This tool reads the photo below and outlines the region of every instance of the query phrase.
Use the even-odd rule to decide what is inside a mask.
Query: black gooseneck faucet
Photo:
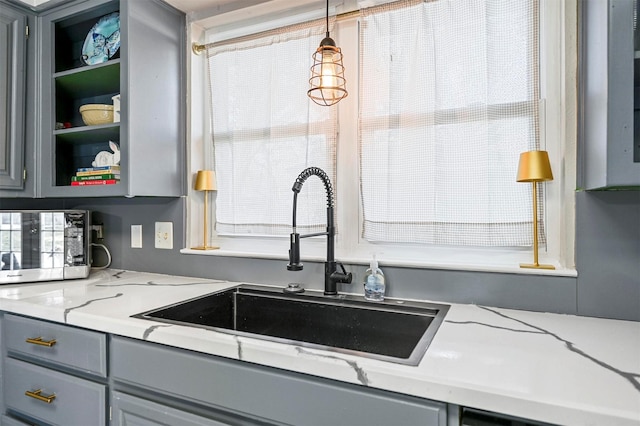
[[[327,235],[327,258],[325,264],[325,284],[324,295],[337,295],[337,283],[351,283],[352,279],[352,274],[347,272],[342,264],[335,261],[335,256],[334,252],[335,244],[334,210],[333,191],[330,180],[326,173],[321,169],[316,167],[309,167],[302,171],[297,178],[292,188],[294,193],[293,204],[293,231],[290,235],[289,263],[286,270],[295,271],[299,271],[303,269],[303,265],[300,261],[300,239],[314,236]],[[306,179],[313,175],[318,176],[324,184],[327,196],[327,223],[326,232],[316,233],[301,235],[296,232],[296,221],[297,197]],[[339,264],[342,272],[338,272],[337,267]]]

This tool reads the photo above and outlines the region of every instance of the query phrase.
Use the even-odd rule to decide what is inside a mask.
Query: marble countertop
[[[215,280],[116,270],[94,271],[88,279],[0,286],[0,310],[172,346],[401,393],[547,422],[566,425],[640,425],[640,322],[633,322],[503,309],[473,305],[452,304],[444,321],[419,365],[410,366],[222,333],[200,328],[172,325],[129,317],[138,313],[226,288],[239,283]]]

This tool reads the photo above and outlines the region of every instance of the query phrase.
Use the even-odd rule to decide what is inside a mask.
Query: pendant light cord
[[[329,35],[329,0],[327,0],[326,3],[326,36],[328,39]]]

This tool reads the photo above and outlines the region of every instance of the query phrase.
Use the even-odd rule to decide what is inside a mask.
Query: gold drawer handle
[[[55,345],[57,340],[53,339],[49,341],[44,341],[41,336],[36,338],[27,338],[25,342],[29,343],[42,346],[51,347]]]
[[[25,395],[38,400],[41,401],[51,404],[56,397],[55,393],[48,396],[45,396],[41,395],[42,389],[37,389],[39,390],[31,391],[27,391],[26,390]]]

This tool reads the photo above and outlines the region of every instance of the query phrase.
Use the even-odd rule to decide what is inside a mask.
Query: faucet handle
[[[349,284],[352,282],[352,274],[351,272],[347,272],[343,264],[339,262],[338,263],[342,271],[342,277],[340,277],[340,281],[338,282]]]

